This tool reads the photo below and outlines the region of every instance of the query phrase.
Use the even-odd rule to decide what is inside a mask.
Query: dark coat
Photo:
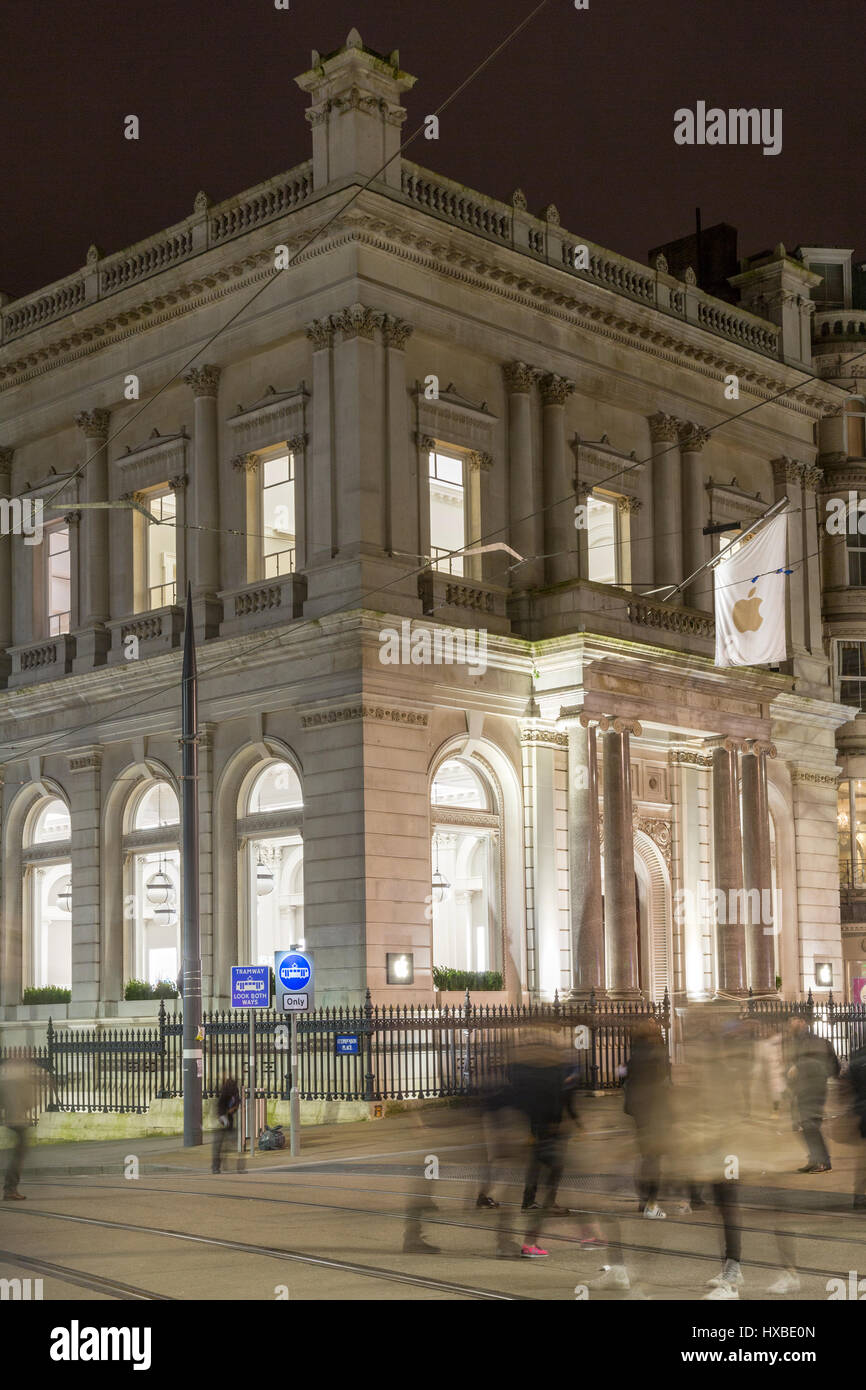
[[[866,1139],[866,1047],[862,1047],[851,1055],[848,1072],[848,1078],[854,1093],[853,1109],[859,1120],[860,1135]]]
[[[670,1064],[666,1047],[661,1039],[639,1037],[634,1040],[628,1060],[624,1085],[625,1113],[631,1116],[640,1128],[655,1127],[668,1130],[672,1122],[672,1098],[670,1084]]]
[[[823,1113],[830,1077],[838,1077],[840,1069],[837,1057],[829,1041],[810,1034],[796,1041],[794,1056],[794,1074],[792,1085],[800,1112],[806,1116],[819,1116]]]
[[[237,1083],[233,1078],[223,1083],[217,1098],[217,1113],[219,1117],[226,1116],[228,1120],[228,1128],[233,1127],[234,1115],[240,1105],[240,1094]]]

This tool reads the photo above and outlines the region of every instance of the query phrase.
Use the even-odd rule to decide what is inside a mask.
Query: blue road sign
[[[231,971],[231,1003],[233,1008],[268,1007],[270,1002],[270,967],[266,965],[250,965],[248,966],[232,966]]]
[[[274,964],[278,1012],[308,1012],[314,1008],[314,967],[312,955],[297,950],[275,951]]]
[[[359,1037],[356,1035],[342,1035],[338,1034],[335,1038],[336,1055],[359,1055]]]

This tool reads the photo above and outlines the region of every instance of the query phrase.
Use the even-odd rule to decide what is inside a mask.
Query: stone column
[[[109,596],[109,513],[107,509],[86,507],[83,511],[80,532],[80,582],[77,626],[75,671],[83,671],[105,662],[110,643],[110,633],[104,628],[111,615]],[[76,423],[84,436],[87,465],[82,477],[83,500],[89,503],[106,501],[109,496],[109,478],[107,440],[109,431],[110,413],[106,410],[96,409],[79,413],[76,417]]]
[[[493,460],[490,454],[472,449],[466,457],[467,548],[480,541],[485,531],[484,517],[489,516],[488,478],[493,465]],[[468,578],[483,580],[485,560],[489,564],[502,564],[501,556],[476,555],[464,557],[464,572]]]
[[[770,824],[767,783],[766,757],[776,757],[776,747],[771,743],[754,740],[748,746],[742,761],[743,844],[744,885],[747,896],[749,984],[755,995],[775,994],[775,962],[774,939],[780,928],[772,895]]]
[[[71,849],[72,910],[71,943],[72,1000],[78,1014],[94,1016],[99,998],[102,956],[100,896],[101,892],[100,856],[101,844],[101,748],[91,747],[69,755],[69,765],[71,777],[70,804],[72,830]]]
[[[717,994],[745,996],[747,989],[746,934],[743,909],[743,860],[739,805],[738,756],[743,747],[743,743],[731,738],[724,738],[713,750],[713,823],[716,905]]]
[[[556,584],[577,578],[577,535],[574,525],[574,492],[565,433],[565,402],[575,389],[575,383],[553,373],[540,377],[539,384],[543,405],[543,475],[544,541],[546,580],[547,584]]]
[[[306,567],[307,545],[307,522],[306,509],[303,502],[307,492],[307,452],[309,437],[305,431],[289,438],[287,442],[288,448],[293,457],[294,469],[295,533],[295,572],[303,572]]]
[[[185,605],[187,580],[189,576],[188,552],[186,541],[188,536],[187,523],[190,512],[187,495],[189,479],[187,474],[180,474],[168,480],[169,488],[175,493],[177,537],[176,566],[176,605]],[[201,603],[197,606],[194,600],[194,623],[198,640],[204,636],[201,630],[200,623]]]
[[[790,504],[786,511],[787,525],[787,565],[793,572],[788,578],[788,600],[786,604],[786,633],[789,661],[796,655],[803,655],[806,649],[806,577],[803,564],[803,465],[785,456],[771,460],[774,485],[774,501],[787,495]]]
[[[703,536],[703,528],[707,522],[707,505],[701,457],[702,451],[710,436],[706,429],[690,424],[682,427],[680,435],[683,547],[683,579],[691,574],[710,558],[709,537]],[[708,611],[713,611],[712,575],[707,570],[682,592],[681,603]]]
[[[378,331],[383,323],[383,315],[355,302],[332,318],[332,323],[340,332],[340,340],[334,351],[334,416],[336,432],[336,532],[338,553],[345,558],[384,551],[385,535],[386,495],[384,481],[384,361]]]
[[[615,717],[609,724],[605,735],[603,776],[604,794],[604,882],[605,948],[608,990],[614,999],[636,999],[640,996],[635,882],[632,798],[630,772],[630,735],[640,736],[642,726],[636,721]]]
[[[413,325],[392,315],[384,315],[382,334],[385,351],[387,434],[386,465],[387,496],[385,500],[385,548],[389,554],[397,554],[402,559],[414,555],[417,547],[417,491],[410,463],[410,426],[408,408],[405,347],[413,331]]]
[[[572,939],[573,997],[586,998],[593,990],[598,997],[606,993],[603,912],[602,908],[598,770],[596,740],[596,724],[604,731],[607,727],[607,719],[595,720],[583,713],[576,718],[567,717],[568,747],[568,830],[570,903]],[[565,711],[564,716],[572,716],[573,711]]]
[[[827,519],[831,514],[827,509],[827,502],[830,498],[843,496],[847,499],[848,488],[840,481],[840,475],[828,471],[821,491],[818,515],[822,532],[821,539],[821,547],[823,562],[823,590],[847,588],[849,579],[849,565],[846,533],[844,528],[839,532],[827,530]]]
[[[203,998],[225,995],[229,988],[229,981],[218,977],[215,944],[216,920],[214,912],[214,857],[215,845],[213,827],[214,742],[215,725],[202,723],[199,730],[198,753],[199,869],[200,875],[200,915]]]
[[[544,562],[539,558],[543,552],[543,517],[541,513],[541,492],[532,445],[532,386],[538,375],[537,371],[522,361],[514,361],[502,365],[508,400],[509,426],[509,479],[508,483],[510,538],[510,545],[529,561],[513,571],[512,586],[518,589],[534,588],[543,584]]]
[[[682,486],[679,435],[680,423],[674,416],[658,413],[649,418],[651,443],[654,532],[654,586],[679,584],[684,577],[682,539]]]
[[[219,437],[217,406],[221,368],[207,364],[185,373],[184,381],[193,391],[195,401],[193,456],[187,513],[188,537],[187,551],[197,633],[207,637],[218,635],[223,610],[216,596],[220,587],[220,492]],[[178,585],[178,603],[186,600]]]
[[[334,329],[330,317],[308,324],[306,332],[313,346],[312,429],[312,447],[309,454],[308,487],[306,502],[308,519],[307,536],[307,568],[318,562],[330,562],[336,547],[333,467],[333,385],[332,350]]]
[[[10,534],[0,533],[0,687],[4,686],[11,669],[11,658],[7,656],[6,649],[12,645],[12,539]],[[10,498],[12,490],[12,471],[13,449],[0,447],[0,498]]]
[[[822,587],[819,536],[820,521],[817,506],[816,494],[823,481],[823,472],[818,466],[806,465],[803,471],[803,560],[806,614],[806,645],[811,652],[819,656],[823,655],[822,602]]]

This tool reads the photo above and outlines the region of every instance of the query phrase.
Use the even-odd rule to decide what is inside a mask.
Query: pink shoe
[[[549,1253],[547,1250],[541,1248],[536,1245],[523,1245],[521,1249],[521,1256],[525,1258],[532,1259],[547,1257]]]

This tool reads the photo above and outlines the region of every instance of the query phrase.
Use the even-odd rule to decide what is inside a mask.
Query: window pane
[[[588,500],[588,578],[595,582],[607,584],[617,584],[616,546],[616,518],[615,507],[613,503],[590,496]]]
[[[465,497],[463,483],[463,468],[461,460],[440,454],[431,454],[430,501],[430,530],[431,556],[435,568],[458,575],[465,573],[463,555],[449,556],[449,552],[462,550],[466,544]]]
[[[250,795],[249,812],[253,814],[283,809],[296,809],[303,805],[302,791],[298,777],[291,765],[284,762],[271,764],[263,770],[254,785]]]
[[[40,811],[33,828],[31,843],[38,844],[69,839],[71,835],[71,827],[69,811],[62,800],[56,798],[45,803]]]
[[[149,787],[140,798],[136,807],[134,818],[134,830],[147,830],[179,823],[179,805],[177,796],[172,787],[164,782],[158,782]]]
[[[265,488],[288,481],[291,477],[290,460],[289,455],[279,457],[266,460],[263,465],[263,484]]]
[[[176,510],[177,502],[175,493],[169,490],[163,493],[149,495],[145,501],[149,511],[159,519],[159,524],[147,524],[146,544],[148,605],[151,609],[173,604],[176,600],[176,576],[177,554]]]
[[[461,761],[454,759],[449,759],[440,766],[433,781],[431,796],[432,801],[435,805],[487,810],[487,800],[482,784],[475,774]]]
[[[49,635],[56,635],[68,631],[71,606],[71,559],[69,551],[69,530],[66,525],[49,528],[48,537],[46,584],[47,612]]]
[[[461,486],[463,485],[463,464],[460,458],[437,453],[434,457],[435,463],[435,474],[440,480]]]

